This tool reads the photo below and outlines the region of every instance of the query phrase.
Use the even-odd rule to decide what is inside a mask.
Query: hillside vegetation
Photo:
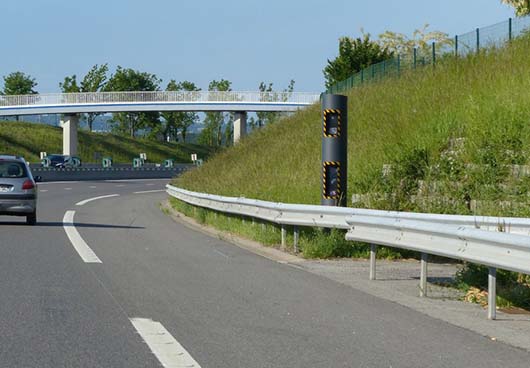
[[[503,48],[489,50],[463,58],[446,57],[434,67],[427,66],[417,71],[403,72],[400,78],[392,78],[349,91],[348,122],[348,201],[351,206],[382,209],[422,212],[530,217],[530,65],[530,37],[522,37]],[[212,157],[203,167],[189,172],[175,180],[176,184],[191,190],[226,195],[295,203],[320,204],[321,132],[320,106],[313,106],[249,136],[236,146]],[[272,245],[280,243],[280,232],[276,226],[263,225],[230,215],[220,216],[213,211],[197,208],[172,199],[173,207],[201,222]],[[300,248],[304,257],[314,258],[341,257],[367,257],[369,245],[345,241],[343,232],[334,229],[331,233],[305,228],[300,236]],[[498,270],[497,305],[502,306],[517,306],[530,309],[530,276]],[[467,264],[457,277],[454,285],[466,291],[466,299],[484,303],[487,283],[487,267]],[[377,256],[388,258],[416,256],[412,252],[381,248]]]
[[[114,163],[132,163],[132,159],[145,151],[149,162],[161,163],[166,159],[173,159],[177,162],[190,162],[190,153],[197,153],[200,158],[207,157],[211,150],[201,145],[182,143],[165,143],[155,142],[151,140],[135,139],[115,135],[107,133],[91,133],[87,131],[79,130],[78,135],[79,142],[78,147],[78,154],[83,162],[100,162],[101,159],[95,160],[96,152],[101,157],[112,156]],[[37,124],[17,122],[0,122],[0,153],[14,154],[22,156],[31,162],[40,162],[39,155],[41,151],[49,153],[62,153],[62,128],[41,124]]]
[[[349,91],[348,199],[355,193],[353,206],[376,208],[449,213],[529,216],[530,212],[529,200],[530,172],[527,165],[530,148],[530,63],[528,56],[530,38],[524,37],[503,48],[486,51],[460,59],[446,58],[434,68],[429,66],[415,72],[404,72],[400,78],[393,78]],[[320,200],[321,127],[319,106],[313,106],[249,136],[239,144],[213,157],[202,167],[179,178],[175,183],[191,190],[276,201],[317,204]]]

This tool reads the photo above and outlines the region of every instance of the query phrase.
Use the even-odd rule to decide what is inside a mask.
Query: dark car
[[[79,158],[74,156],[56,154],[52,154],[47,156],[44,160],[48,160],[48,166],[56,168],[75,167],[81,166],[81,162]]]

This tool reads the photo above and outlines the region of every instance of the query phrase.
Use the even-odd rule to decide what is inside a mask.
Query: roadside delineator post
[[[347,106],[347,97],[342,95],[328,94],[323,94],[321,100],[322,128],[322,195],[321,204],[328,206],[337,206],[346,207],[347,203]]]

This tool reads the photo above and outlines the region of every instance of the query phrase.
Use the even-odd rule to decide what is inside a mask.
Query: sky
[[[452,36],[506,20],[514,14],[513,9],[497,0],[404,0],[400,1],[346,0],[190,0],[34,0],[14,1],[2,0],[0,4],[0,22],[4,33],[0,43],[0,77],[15,71],[21,71],[34,77],[39,85],[35,89],[41,93],[59,92],[59,84],[65,76],[76,74],[80,80],[94,64],[108,63],[112,72],[118,65],[154,74],[163,79],[162,88],[172,79],[193,81],[202,89],[207,89],[209,81],[222,78],[232,81],[232,90],[255,91],[261,81],[274,84],[274,89],[285,89],[291,79],[295,79],[295,92],[321,92],[324,88],[323,69],[329,59],[333,59],[338,54],[338,39],[342,36],[358,37],[362,29],[375,37],[386,30],[408,34],[428,23],[431,30],[443,31]]]

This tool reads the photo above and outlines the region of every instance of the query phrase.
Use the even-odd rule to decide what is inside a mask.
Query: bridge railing
[[[268,103],[281,104],[310,105],[319,101],[320,95],[315,93],[295,92],[250,92],[228,91],[147,91],[133,92],[99,92],[77,93],[65,93],[0,96],[0,106],[5,107],[50,105],[56,106],[65,105],[106,104],[127,103],[166,103],[193,102],[200,103],[223,102]]]

